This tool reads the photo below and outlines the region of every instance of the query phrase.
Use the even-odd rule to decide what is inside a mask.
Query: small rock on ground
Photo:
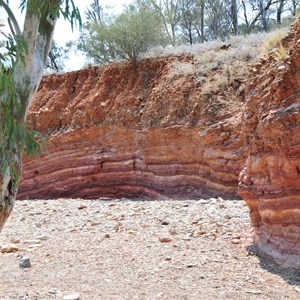
[[[78,294],[72,294],[64,296],[64,300],[80,300],[80,295]]]
[[[31,267],[31,263],[29,258],[28,257],[23,257],[20,261],[19,263],[19,267],[23,269],[25,268],[29,268]]]

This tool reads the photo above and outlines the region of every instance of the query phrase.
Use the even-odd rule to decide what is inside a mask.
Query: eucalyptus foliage
[[[0,166],[2,177],[10,173],[12,187],[17,186],[21,172],[21,157],[24,149],[28,155],[37,154],[41,153],[41,147],[40,142],[44,142],[42,136],[39,132],[31,129],[26,119],[26,115],[29,104],[29,91],[24,92],[25,88],[16,84],[16,74],[18,77],[23,68],[25,71],[28,64],[32,63],[30,56],[29,42],[21,31],[13,14],[9,6],[9,1],[0,0],[0,7],[5,10],[9,18],[9,23],[12,33],[8,34],[0,32],[5,39],[0,48]],[[40,19],[38,29],[40,35],[47,36],[51,30],[47,31],[51,22],[55,22],[56,18],[61,16],[70,21],[72,27],[77,20],[81,26],[80,13],[72,0],[47,0],[43,1],[37,0],[23,0],[19,2],[22,13],[26,8],[26,15],[35,15]],[[25,77],[28,82],[35,79],[29,77]],[[52,38],[47,39],[51,42]],[[35,83],[39,85],[39,81]]]
[[[0,163],[2,176],[9,167],[13,182],[17,182],[18,177],[20,172],[14,162],[15,161],[14,157],[17,152],[26,148],[28,154],[39,153],[40,151],[40,145],[35,138],[36,132],[29,129],[23,117],[25,108],[25,103],[18,100],[13,74],[17,63],[20,60],[24,60],[24,56],[27,51],[27,47],[26,43],[21,36],[15,37],[11,35],[6,35],[6,39],[5,46],[1,48],[0,59],[0,93],[1,97],[0,102]]]

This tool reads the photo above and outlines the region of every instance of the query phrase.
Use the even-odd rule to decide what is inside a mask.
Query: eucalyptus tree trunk
[[[204,27],[205,11],[205,0],[201,0],[201,4],[200,2],[201,8],[200,22],[201,26],[201,43],[204,43],[205,42],[204,31]]]
[[[238,35],[238,13],[237,0],[232,0],[231,3],[231,15],[233,27],[233,31],[234,35]]]
[[[277,17],[276,17],[278,25],[279,24],[281,24],[282,19],[282,15],[284,8],[285,3],[286,5],[286,0],[279,0],[279,2],[277,10]]]
[[[297,6],[298,6],[300,1],[298,0],[292,0],[291,2],[292,10],[292,14],[295,18],[297,11]]]
[[[172,46],[175,46],[177,37],[176,32],[176,28],[178,24],[179,20],[179,4],[182,0],[159,0],[161,1],[153,0],[149,0],[149,2],[157,12],[160,16],[166,33],[171,42]]]
[[[20,32],[17,23],[13,22],[14,31],[14,35],[23,37],[28,47],[28,51],[24,52],[23,60],[18,60],[14,69],[13,79],[15,83],[17,102],[20,104],[21,110],[19,114],[21,118],[25,119],[33,97],[39,86],[43,73],[46,60],[50,49],[56,18],[51,15],[49,5],[39,10],[34,6],[36,2],[35,0],[28,0],[23,32]],[[14,164],[18,174],[16,179],[11,173],[11,169],[7,167],[0,177],[1,194],[0,195],[0,233],[13,208],[15,201],[19,183],[19,179],[22,168],[22,149],[15,144],[12,164]],[[13,14],[4,2],[0,0],[0,5],[5,9],[9,16]],[[52,0],[52,5],[60,6],[60,0]]]

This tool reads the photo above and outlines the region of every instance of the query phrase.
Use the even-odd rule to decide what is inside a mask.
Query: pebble
[[[56,288],[53,288],[49,290],[48,293],[50,294],[54,294],[54,295],[59,293],[60,291],[60,290]]]
[[[24,268],[29,268],[31,267],[31,263],[29,258],[27,257],[23,257],[20,261],[19,263],[19,267],[23,269]]]
[[[91,222],[91,226],[96,226],[101,225],[101,222]]]
[[[245,292],[249,294],[260,295],[261,293],[261,291],[257,290],[249,290]]]
[[[278,70],[285,70],[287,68],[283,65],[282,65],[278,67]]]
[[[80,299],[80,295],[76,293],[77,294],[72,294],[64,296],[64,298],[62,299],[67,300],[79,300]]]
[[[99,292],[104,286],[104,293],[115,293],[116,297],[125,291],[123,298],[138,298],[145,299],[157,296],[166,299],[174,299],[182,294],[181,283],[186,289],[185,296],[201,300],[198,286],[194,289],[195,278],[201,279],[204,287],[211,287],[203,294],[208,293],[207,299],[224,298],[223,289],[219,292],[213,291],[213,286],[223,286],[225,278],[229,294],[235,290],[241,291],[245,298],[259,299],[264,298],[272,299],[272,292],[279,299],[283,289],[289,299],[298,299],[300,292],[299,288],[291,287],[286,281],[279,282],[277,275],[260,268],[258,258],[254,255],[245,252],[244,239],[250,225],[248,208],[240,201],[222,201],[218,199],[205,200],[202,204],[197,201],[186,201],[190,205],[183,209],[183,201],[166,202],[162,201],[144,202],[117,202],[83,201],[75,199],[71,201],[59,200],[50,201],[43,214],[38,217],[43,229],[38,229],[33,225],[37,217],[29,217],[26,212],[16,209],[0,237],[0,244],[26,247],[27,251],[22,249],[14,254],[1,254],[3,273],[10,268],[12,262],[16,266],[11,271],[12,276],[7,277],[0,287],[0,300],[21,300],[21,296],[14,292],[14,278],[20,277],[20,271],[25,276],[28,283],[38,282],[32,286],[25,284],[18,287],[23,299],[100,299]],[[141,282],[147,281],[161,280],[162,284],[154,285],[150,292],[141,284],[141,290],[133,291],[131,295],[125,294],[133,288],[130,284],[136,277],[136,265],[141,271]],[[27,255],[32,261],[32,269],[18,269],[19,261]],[[54,289],[55,282],[42,280],[51,274],[55,274],[59,283],[59,290]],[[278,287],[273,286],[271,290],[261,282],[261,278],[268,280],[271,276]],[[25,298],[24,294],[29,289],[39,291],[40,295]],[[77,287],[92,283],[94,287],[85,293]],[[39,208],[36,201],[28,201],[28,208],[33,211]],[[178,276],[179,285],[166,285]],[[245,284],[245,278],[239,274],[245,274],[254,282]],[[19,221],[23,213],[28,219],[25,224]],[[88,209],[79,211],[78,207],[82,204],[87,204]],[[20,244],[12,244],[12,238],[20,238]],[[219,235],[215,242],[210,239],[213,233]],[[102,299],[109,299],[111,294],[105,294]],[[168,226],[161,226],[164,221],[170,222]],[[143,259],[151,254],[151,259]],[[237,246],[231,245],[233,239]],[[34,248],[37,242],[41,246]],[[97,267],[91,268],[96,263]],[[112,220],[116,216],[118,220]],[[76,234],[70,234],[71,230]]]
[[[172,242],[172,239],[168,237],[160,237],[159,240],[161,243],[167,243]]]
[[[37,240],[45,241],[49,238],[45,235],[39,235],[41,236],[37,236],[36,239]]]
[[[87,208],[87,206],[85,205],[79,205],[78,208],[78,210],[82,210]]]
[[[190,268],[192,268],[198,266],[195,264],[189,264],[185,267]]]
[[[198,200],[198,203],[201,204],[208,204],[212,201],[206,200],[205,200],[201,199],[203,200]]]
[[[19,244],[20,242],[20,240],[18,239],[12,239],[10,242],[13,244]]]

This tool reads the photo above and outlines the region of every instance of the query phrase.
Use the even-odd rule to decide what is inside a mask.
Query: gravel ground
[[[18,201],[11,217],[0,235],[0,256],[0,300],[43,299],[87,300],[100,299],[246,299],[300,299],[300,270],[283,268],[257,252],[251,244],[251,231],[249,223],[248,210],[243,201],[232,200],[228,201],[213,198],[208,200],[188,201],[139,201],[124,199],[113,200],[103,199],[90,201],[77,199],[70,200],[60,199],[54,200]],[[31,267],[25,268],[29,258]]]

